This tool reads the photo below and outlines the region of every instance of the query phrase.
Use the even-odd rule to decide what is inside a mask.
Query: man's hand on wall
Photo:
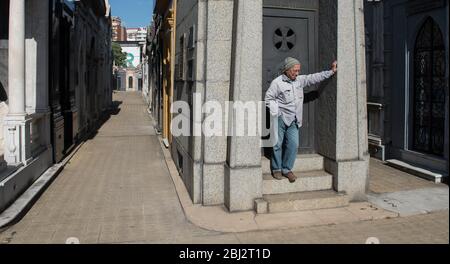
[[[335,74],[337,71],[337,61],[334,61],[332,64],[331,69]]]

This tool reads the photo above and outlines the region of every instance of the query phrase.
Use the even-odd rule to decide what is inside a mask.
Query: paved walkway
[[[448,243],[448,228],[449,224],[448,211],[401,218],[364,221],[285,229],[280,215],[279,230],[233,233],[212,231],[201,228],[191,223],[186,217],[184,213],[157,137],[153,129],[141,97],[135,93],[116,93],[114,99],[123,103],[119,107],[120,111],[106,122],[95,137],[84,144],[57,178],[20,222],[0,233],[0,243],[65,243],[68,237],[76,237],[83,243],[325,243],[364,243],[368,237],[378,237],[382,243]]]
[[[388,210],[402,216],[408,216],[449,209],[449,187],[445,184],[438,184],[401,171],[393,168],[376,159],[372,159],[370,166],[370,192],[368,195],[369,202],[378,208]]]
[[[378,194],[391,193],[398,192],[415,190],[419,189],[436,188],[449,187],[445,184],[436,184],[432,182],[418,177],[388,166],[381,161],[376,159],[370,159],[370,192]]]

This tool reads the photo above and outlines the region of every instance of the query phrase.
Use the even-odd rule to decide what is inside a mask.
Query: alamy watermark
[[[193,93],[192,105],[185,101],[176,101],[172,103],[171,112],[174,116],[171,125],[171,132],[173,136],[178,137],[182,136],[207,137],[247,137],[260,139],[261,147],[271,147],[275,146],[278,140],[278,122],[278,116],[271,116],[266,110],[266,103],[263,101],[226,101],[222,102],[211,100],[203,102],[201,93]]]

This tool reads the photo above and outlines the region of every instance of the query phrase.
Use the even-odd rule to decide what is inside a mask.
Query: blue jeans
[[[280,116],[278,119],[278,142],[273,148],[271,163],[272,172],[281,172],[285,175],[290,172],[291,172],[294,166],[298,151],[299,143],[299,128],[296,121],[295,121],[288,127],[284,122]]]

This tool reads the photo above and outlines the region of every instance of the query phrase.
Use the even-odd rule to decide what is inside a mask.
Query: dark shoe
[[[297,177],[298,176],[296,176],[291,172],[290,171],[287,175],[283,175],[288,178],[290,183],[294,183],[296,181]]]
[[[273,172],[272,176],[274,176],[272,177],[278,180],[283,180],[284,178],[281,172]]]

